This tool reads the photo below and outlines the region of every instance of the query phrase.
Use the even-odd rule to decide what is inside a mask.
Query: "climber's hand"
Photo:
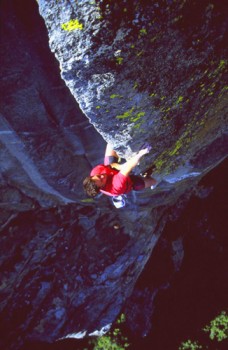
[[[142,148],[139,152],[139,155],[142,156],[149,153],[152,148],[152,146],[148,144],[144,144],[146,145],[142,145],[144,146],[143,149]]]
[[[139,162],[141,157],[146,154],[149,153],[152,147],[148,144],[143,146],[147,146],[142,149],[134,156],[125,163],[121,165],[121,168],[120,173],[121,173],[126,176],[128,176],[134,167],[138,165]]]

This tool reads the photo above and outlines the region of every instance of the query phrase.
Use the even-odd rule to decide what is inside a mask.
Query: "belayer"
[[[157,182],[154,178],[146,176],[146,177],[131,174],[132,169],[136,167],[141,157],[148,153],[151,149],[151,146],[148,146],[141,150],[134,156],[123,164],[118,163],[119,156],[112,148],[109,144],[107,144],[104,161],[104,165],[98,165],[94,168],[92,170],[89,176],[84,179],[83,184],[84,189],[88,196],[95,197],[97,194],[102,193],[106,194],[106,195],[115,197],[129,193],[131,190],[138,191],[151,187],[153,189]]]

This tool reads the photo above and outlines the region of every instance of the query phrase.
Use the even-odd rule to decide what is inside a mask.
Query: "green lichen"
[[[163,159],[162,156],[163,155],[160,155],[159,158],[157,158],[154,162],[154,163],[156,167],[157,171],[160,171],[163,167],[164,169],[164,165],[166,164],[165,156]]]
[[[96,109],[100,109],[102,107],[98,105],[97,104]]]
[[[138,116],[139,118],[145,115],[145,112],[138,112],[137,114],[137,118]]]
[[[171,108],[170,107],[166,108],[166,106],[164,106],[160,108],[160,111],[164,113],[167,113]]]
[[[220,71],[220,69],[224,69],[226,65],[226,61],[224,60],[220,60],[218,68]]]
[[[176,99],[176,104],[178,104],[183,101],[183,96],[179,96],[177,100]]]
[[[197,148],[198,146],[199,140],[204,139],[207,135],[211,133],[211,131],[216,129],[219,121],[218,120],[220,113],[216,113],[218,117],[210,118],[210,114],[205,111],[203,115],[198,112],[193,115],[189,122],[185,127],[185,131],[181,135],[169,149],[167,149],[160,154],[155,161],[155,163],[158,172],[161,171],[168,173],[171,171],[174,171],[187,156],[190,149]],[[199,119],[199,114],[202,116]],[[165,126],[168,128],[168,125]]]
[[[126,111],[126,112],[121,115],[116,116],[117,119],[124,119],[129,118],[130,121],[134,123],[144,116],[145,114],[145,112],[141,111],[143,112],[133,113],[135,108],[133,106],[131,109]]]
[[[102,20],[103,18],[103,16],[101,15],[97,17],[97,20]]]
[[[119,119],[123,119],[131,117],[134,110],[134,107],[132,107],[132,108],[128,110],[124,113],[121,115],[117,115],[116,118]]]
[[[93,203],[94,201],[95,200],[91,198],[88,198],[81,200],[81,202],[86,203]]]
[[[118,98],[120,98],[124,97],[118,94],[113,94],[109,96],[111,97],[109,98],[113,99]]]
[[[147,35],[147,30],[145,28],[141,28],[143,29],[140,29],[139,33],[140,31],[140,35]]]
[[[117,64],[121,65],[123,62],[123,58],[121,57],[116,57]]]
[[[138,123],[133,125],[133,129],[137,129],[141,128],[142,123]]]
[[[172,156],[179,154],[179,151],[182,146],[182,141],[180,138],[175,144],[174,148],[169,152],[169,155]]]
[[[156,167],[158,171],[165,167],[166,167],[167,174],[169,172],[171,167],[175,167],[175,164],[173,163],[174,157],[178,156],[185,151],[192,139],[190,136],[191,132],[191,126],[188,127],[190,128],[186,130],[183,134],[175,143],[173,147],[162,152],[155,162]],[[172,159],[172,162],[170,162],[170,159]]]
[[[207,75],[209,78],[213,78],[217,77],[222,74],[222,71],[226,68],[227,64],[227,60],[220,60],[219,64],[218,64],[217,68],[212,71]],[[215,64],[213,60],[211,63],[211,65],[214,65]]]
[[[134,117],[130,118],[131,123],[132,122],[135,122],[139,120],[141,118],[138,116],[136,117]]]
[[[73,19],[61,25],[61,28],[66,31],[83,30],[83,24],[78,21],[78,19]]]

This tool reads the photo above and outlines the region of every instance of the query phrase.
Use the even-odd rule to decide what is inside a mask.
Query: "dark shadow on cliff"
[[[228,263],[227,254],[227,211],[228,207],[227,196],[228,161],[227,160],[202,179],[200,183],[201,189],[212,189],[211,193],[205,198],[192,197],[179,219],[167,224],[163,234],[136,286],[136,290],[153,291],[159,285],[169,282],[170,286],[160,292],[155,300],[151,322],[152,328],[148,336],[141,340],[133,338],[133,350],[153,348],[157,350],[172,349],[178,349],[182,341],[190,339],[208,342],[209,349],[225,349],[224,344],[212,343],[209,339],[208,334],[202,333],[202,328],[228,307],[227,297],[228,293],[227,278],[227,267]],[[174,275],[171,245],[177,238],[183,236],[184,259],[180,270]],[[144,312],[138,313],[138,322],[140,315],[144,325],[147,311],[144,307]],[[132,326],[137,332],[141,328],[140,323]],[[143,305],[138,305],[139,309]]]

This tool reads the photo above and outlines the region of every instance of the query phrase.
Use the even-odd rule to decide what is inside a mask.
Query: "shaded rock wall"
[[[45,27],[37,15],[37,3],[28,1],[23,5],[28,7],[28,15],[26,15],[19,1],[1,1],[1,79],[0,88],[1,99],[0,122],[0,135],[1,149],[0,153],[1,165],[0,173],[1,189],[1,208],[7,210],[23,211],[28,210],[39,204],[43,206],[52,206],[57,204],[74,202],[84,198],[81,182],[84,175],[95,164],[102,159],[102,151],[98,146],[104,147],[104,142],[84,117],[64,83],[59,76],[59,67],[42,36],[46,34]]]
[[[203,348],[225,350],[227,346],[226,341],[222,342],[213,341],[201,330],[223,310],[227,310],[228,304],[227,296],[228,292],[227,277],[227,267],[228,259],[227,250],[228,246],[227,227],[227,211],[228,201],[224,190],[228,169],[227,159],[201,180],[200,186],[177,219],[168,221],[165,227],[161,238],[155,248],[151,257],[137,282],[131,297],[127,301],[123,311],[126,315],[128,327],[131,329],[130,336],[132,343],[131,350],[143,349],[151,350],[151,343],[156,350],[173,349],[178,349],[181,343],[187,339],[198,340]]]

